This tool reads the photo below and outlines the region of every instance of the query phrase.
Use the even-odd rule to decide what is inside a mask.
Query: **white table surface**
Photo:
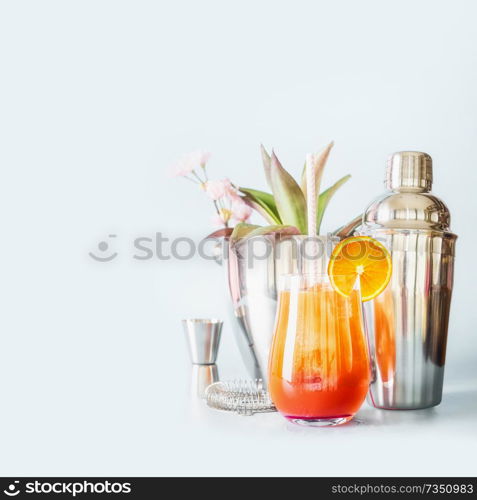
[[[309,429],[291,425],[276,413],[244,417],[212,410],[190,395],[191,369],[180,321],[181,317],[220,316],[228,301],[221,270],[212,264],[141,264],[119,259],[110,266],[93,262],[85,257],[76,274],[48,276],[48,267],[30,267],[36,278],[24,293],[29,297],[38,297],[39,305],[31,300],[29,313],[25,314],[11,301],[1,317],[9,326],[3,337],[3,360],[1,365],[3,410],[0,414],[0,470],[3,475],[149,475],[153,476],[216,475],[322,475],[326,476],[475,475],[477,403],[477,378],[472,358],[467,358],[459,340],[459,332],[454,325],[450,331],[445,391],[443,403],[434,409],[403,412],[380,411],[364,406],[358,415],[359,422],[337,428]],[[228,322],[226,320],[218,360],[219,373],[222,380],[247,376]],[[46,282],[49,290],[56,290],[54,305],[43,300],[42,287]]]
[[[194,405],[190,412],[190,427],[188,434],[197,453],[181,459],[182,465],[193,474],[248,475],[286,475],[339,476],[415,476],[476,475],[474,455],[476,441],[477,391],[469,389],[447,390],[443,402],[439,407],[426,410],[402,412],[377,410],[365,404],[356,417],[356,421],[340,427],[330,428],[306,428],[289,423],[277,413],[242,417],[205,408],[202,404]]]

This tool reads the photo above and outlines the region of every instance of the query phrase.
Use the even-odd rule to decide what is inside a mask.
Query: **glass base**
[[[295,424],[303,426],[314,427],[321,427],[336,426],[344,424],[353,419],[353,415],[344,415],[346,416],[328,417],[302,417],[286,416],[287,420]]]

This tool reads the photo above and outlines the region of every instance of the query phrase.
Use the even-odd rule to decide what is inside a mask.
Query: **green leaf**
[[[272,153],[270,174],[274,198],[280,218],[283,224],[296,227],[302,234],[306,234],[307,230],[307,211],[305,198],[300,187],[290,174],[283,168],[275,154],[276,153]]]
[[[258,236],[271,234],[292,235],[299,235],[300,231],[296,227],[287,225],[271,225],[269,226],[260,227],[247,234],[247,238]]]
[[[301,177],[300,184],[301,189],[306,199],[307,195],[307,188],[306,169],[306,160],[303,166]]]
[[[226,228],[224,227],[213,232],[204,238],[204,240],[209,239],[211,239],[223,237],[228,237],[232,234],[233,230],[233,229],[228,227]]]
[[[253,208],[263,216],[272,224],[281,224],[281,222],[273,195],[265,192],[248,188],[239,188],[239,191],[243,193],[245,201]]]
[[[324,214],[329,202],[332,197],[341,186],[351,178],[351,175],[346,175],[320,194],[317,205],[317,232],[319,233],[320,228],[321,224]]]
[[[240,239],[244,237],[251,232],[260,227],[261,226],[244,223],[240,223],[235,226],[233,231],[230,237],[231,240],[236,240]]]
[[[244,240],[252,237],[268,235],[272,234],[289,235],[299,235],[300,231],[296,227],[287,225],[254,226],[249,224],[244,223],[240,223],[234,228],[234,232],[232,233],[231,240],[235,241],[239,240],[243,241]]]
[[[343,239],[353,235],[354,232],[362,223],[363,214],[361,214],[350,221],[344,225],[335,230],[331,233],[333,236],[337,236],[339,239]]]
[[[276,222],[267,212],[267,211],[262,208],[259,204],[255,202],[251,199],[246,196],[241,197],[245,204],[249,205],[248,206],[254,210],[259,214],[265,219],[267,223],[271,224],[275,224]]]
[[[272,189],[271,176],[270,172],[271,170],[271,158],[270,156],[263,145],[262,143],[261,146],[261,151],[262,161],[266,179],[270,189]]]

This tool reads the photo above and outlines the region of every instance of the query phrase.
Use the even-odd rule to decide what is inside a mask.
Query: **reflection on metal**
[[[216,319],[184,319],[182,322],[187,341],[191,361],[193,364],[204,365],[213,364],[216,362],[221,336],[223,321]]]
[[[219,381],[219,377],[218,368],[216,364],[210,365],[192,365],[190,392],[192,398],[197,398],[204,399],[205,397],[207,387],[214,383]]]
[[[306,236],[289,236],[283,237],[270,235],[253,237],[228,246],[227,264],[228,268],[228,281],[237,329],[238,343],[251,376],[266,381],[270,347],[274,329],[275,314],[277,305],[277,288],[280,276],[291,273],[316,271],[325,273],[328,259],[332,249],[339,239],[335,237],[326,237],[310,238]]]
[[[363,215],[363,224],[357,233],[372,236],[385,244],[392,254],[393,272],[391,280],[383,294],[365,305],[365,316],[369,335],[373,368],[373,377],[369,398],[375,407],[391,409],[414,409],[435,406],[441,402],[449,315],[453,282],[454,257],[456,236],[449,231],[450,215],[444,203],[429,192],[432,182],[432,159],[424,153],[402,152],[393,155],[390,159],[385,183],[389,191],[372,203]]]

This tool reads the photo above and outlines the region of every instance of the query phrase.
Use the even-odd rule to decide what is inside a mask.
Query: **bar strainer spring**
[[[220,410],[235,412],[241,415],[249,416],[255,413],[268,412],[272,412],[276,410],[261,379],[257,380],[243,380],[223,381],[214,383],[209,386],[206,391],[206,400],[209,407]]]

